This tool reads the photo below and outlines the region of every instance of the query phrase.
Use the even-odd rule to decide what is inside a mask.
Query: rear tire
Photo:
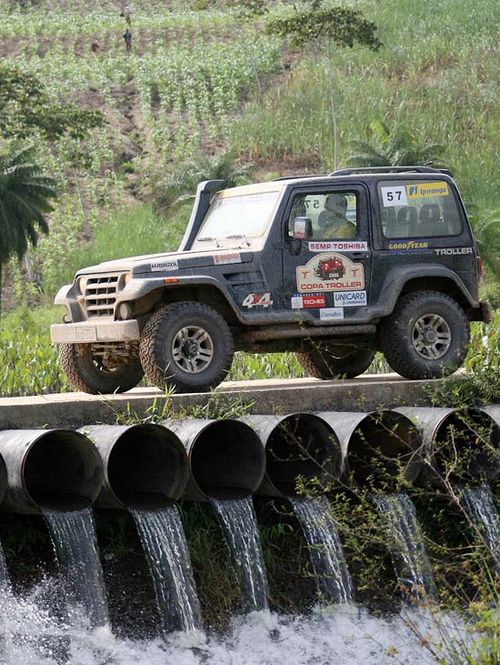
[[[405,378],[414,379],[437,378],[450,375],[458,369],[465,359],[470,338],[469,322],[463,309],[453,298],[444,293],[432,291],[418,291],[402,296],[399,300],[392,315],[384,320],[380,327],[380,346],[388,363],[392,369]]]
[[[233,339],[227,323],[218,312],[206,305],[196,302],[178,302],[161,308],[148,320],[141,337],[139,349],[141,364],[148,379],[159,388],[172,387],[178,392],[206,392],[220,383],[225,377],[231,366],[234,353]]]
[[[77,390],[92,394],[109,394],[125,392],[136,386],[141,380],[143,376],[143,370],[137,357],[131,357],[129,362],[121,364],[116,367],[106,367],[101,356],[95,353],[95,344],[74,344],[66,343],[60,345],[59,358],[61,366],[72,386]]]
[[[353,378],[365,372],[373,360],[375,353],[369,350],[345,346],[338,346],[321,342],[309,342],[307,351],[295,354],[299,362],[309,376],[325,380],[339,378]]]

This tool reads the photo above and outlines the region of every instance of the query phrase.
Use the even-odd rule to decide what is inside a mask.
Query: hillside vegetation
[[[187,159],[198,163],[202,156],[230,154],[238,165],[254,161],[255,177],[264,179],[291,172],[331,171],[334,162],[328,82],[327,50],[318,41],[293,48],[285,40],[266,34],[265,19],[243,18],[233,3],[135,1],[131,6],[132,51],[127,54],[122,36],[126,26],[118,3],[93,0],[84,4],[75,0],[41,0],[31,2],[0,2],[0,87],[14,67],[20,78],[29,75],[38,81],[52,109],[70,105],[95,114],[75,117],[75,108],[64,117],[65,130],[56,135],[41,124],[30,125],[22,140],[32,143],[45,169],[59,182],[59,199],[50,218],[50,233],[21,265],[11,262],[6,293],[10,314],[2,318],[3,393],[42,392],[64,388],[48,338],[48,324],[60,314],[49,306],[55,293],[80,267],[114,257],[175,249],[190,211],[188,202],[169,214],[159,213],[163,185]],[[351,4],[377,25],[382,46],[377,53],[362,47],[331,49],[335,108],[339,131],[338,162],[343,166],[351,150],[350,141],[369,138],[369,121],[383,119],[390,128],[404,128],[418,144],[442,144],[442,160],[454,173],[475,220],[500,217],[500,196],[496,180],[499,165],[495,139],[499,132],[497,27],[500,19],[500,7],[495,0],[423,2],[361,0]],[[292,357],[283,356],[278,367],[266,357],[251,370],[252,374],[301,372]],[[36,385],[24,386],[6,355],[10,348],[29,360],[25,376],[37,375]],[[490,265],[488,287],[494,296],[496,279]],[[19,108],[6,106],[11,118],[19,118]],[[27,338],[21,354],[19,350],[19,329]],[[289,11],[278,3],[270,13]]]

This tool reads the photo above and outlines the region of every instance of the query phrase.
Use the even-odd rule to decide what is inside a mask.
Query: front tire
[[[365,372],[373,360],[375,353],[370,350],[346,346],[338,346],[321,342],[310,342],[306,351],[295,354],[299,362],[309,376],[325,380],[339,378],[353,378]]]
[[[148,320],[141,337],[139,349],[141,364],[148,379],[159,388],[172,387],[178,392],[206,392],[220,383],[225,377],[231,366],[234,353],[233,338],[228,326],[220,314],[208,306],[197,302],[178,302],[161,308]]]
[[[109,394],[125,392],[136,386],[141,380],[143,376],[143,371],[137,355],[133,355],[127,360],[124,349],[118,357],[119,361],[112,361],[112,345],[88,344],[75,344],[65,343],[60,345],[59,354],[60,364],[70,383],[77,390],[92,394]]]
[[[400,298],[392,315],[383,321],[380,328],[380,345],[386,359],[392,369],[405,378],[414,379],[437,378],[450,375],[460,367],[465,358],[470,338],[469,322],[462,307],[451,297],[444,293],[432,291],[421,291],[408,294]]]

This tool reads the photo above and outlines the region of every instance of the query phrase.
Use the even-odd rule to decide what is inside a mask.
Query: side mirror
[[[293,240],[306,240],[312,237],[312,223],[310,218],[304,217],[299,216],[294,219],[293,226]]]

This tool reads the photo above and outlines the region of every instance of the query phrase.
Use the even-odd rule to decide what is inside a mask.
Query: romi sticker
[[[216,265],[221,265],[228,264],[241,263],[241,255],[237,251],[232,253],[217,255],[213,256],[215,266]]]
[[[334,293],[334,303],[336,307],[342,307],[365,306],[367,305],[367,295],[365,290],[361,291],[356,291],[338,292]]]

